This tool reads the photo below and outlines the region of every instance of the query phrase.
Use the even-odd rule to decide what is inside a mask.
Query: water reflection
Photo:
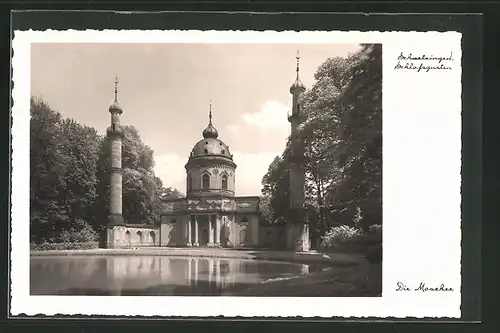
[[[321,268],[305,265],[280,262],[271,262],[231,259],[183,257],[137,256],[81,257],[31,257],[30,288],[31,295],[48,295],[52,294],[73,295],[210,295],[234,295],[252,285],[260,283],[266,280],[281,277],[289,277],[307,273]]]

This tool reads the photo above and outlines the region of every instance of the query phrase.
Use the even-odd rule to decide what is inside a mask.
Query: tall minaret
[[[123,112],[118,102],[118,80],[116,77],[114,91],[114,101],[109,108],[109,112],[111,113],[111,125],[107,130],[107,135],[110,141],[111,153],[110,193],[108,224],[109,227],[124,225],[124,221],[122,213],[122,146],[123,130],[120,124],[120,116]]]
[[[304,159],[304,147],[300,132],[300,129],[305,118],[300,106],[300,98],[305,89],[299,78],[299,55],[297,51],[296,80],[290,88],[290,92],[292,95],[292,111],[288,118],[291,125],[291,133],[290,140],[291,144],[290,175],[290,210],[289,221],[287,231],[287,247],[292,250],[297,251],[309,251],[309,229],[306,222],[305,209],[305,182]]]

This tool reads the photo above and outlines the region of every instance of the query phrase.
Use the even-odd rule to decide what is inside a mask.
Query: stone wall
[[[183,246],[186,242],[183,238],[187,237],[185,229],[186,225],[186,216],[161,216],[161,239],[160,246],[164,247],[167,246]]]
[[[222,245],[230,248],[249,247],[254,247],[259,245],[259,228],[258,217],[256,214],[238,215],[232,216],[224,216],[222,220],[223,230],[221,240]]]
[[[260,225],[259,233],[260,241],[260,246],[266,248],[277,248],[284,249],[286,240],[285,229],[285,225],[271,225],[265,224],[267,225]]]
[[[124,226],[107,227],[106,231],[106,248],[127,248],[138,247],[159,246],[160,242],[160,230],[158,226],[154,225],[151,226],[147,225],[128,225]]]

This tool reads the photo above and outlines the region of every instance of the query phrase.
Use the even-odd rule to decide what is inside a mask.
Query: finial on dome
[[[297,92],[300,93],[306,90],[304,86],[299,78],[299,61],[300,59],[299,50],[297,50],[296,61],[296,79],[292,86],[290,88],[290,93],[294,94],[295,93]]]
[[[114,83],[115,84],[114,89],[114,101],[118,102],[116,101],[118,101],[117,97],[118,89],[118,78],[116,75]]]
[[[210,99],[209,106],[209,122],[211,125],[212,121],[212,109],[211,111],[212,105],[211,101]]]
[[[296,60],[297,64],[296,68],[297,76],[297,80],[299,77],[299,61],[300,59],[299,50],[297,50]]]
[[[217,138],[218,136],[218,132],[216,129],[212,124],[212,109],[211,111],[212,105],[211,101],[210,99],[209,108],[209,123],[207,127],[202,133],[204,138]]]
[[[115,77],[114,86],[114,100],[112,104],[109,108],[109,111],[112,112],[117,112],[120,114],[123,112],[118,102],[118,77]]]

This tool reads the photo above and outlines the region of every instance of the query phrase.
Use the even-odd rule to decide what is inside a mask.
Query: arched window
[[[227,180],[228,182],[227,175],[224,174],[223,176],[222,174],[222,189],[227,190],[228,187]]]
[[[188,191],[192,191],[192,177],[190,176],[188,176],[187,183],[188,187]]]
[[[141,231],[137,231],[137,235],[139,238],[141,244],[143,241],[142,236],[142,232]]]
[[[202,188],[205,189],[209,189],[210,187],[210,176],[206,174],[205,173],[202,177]]]
[[[150,233],[151,239],[153,244],[155,244],[155,235],[154,231],[151,231]]]

